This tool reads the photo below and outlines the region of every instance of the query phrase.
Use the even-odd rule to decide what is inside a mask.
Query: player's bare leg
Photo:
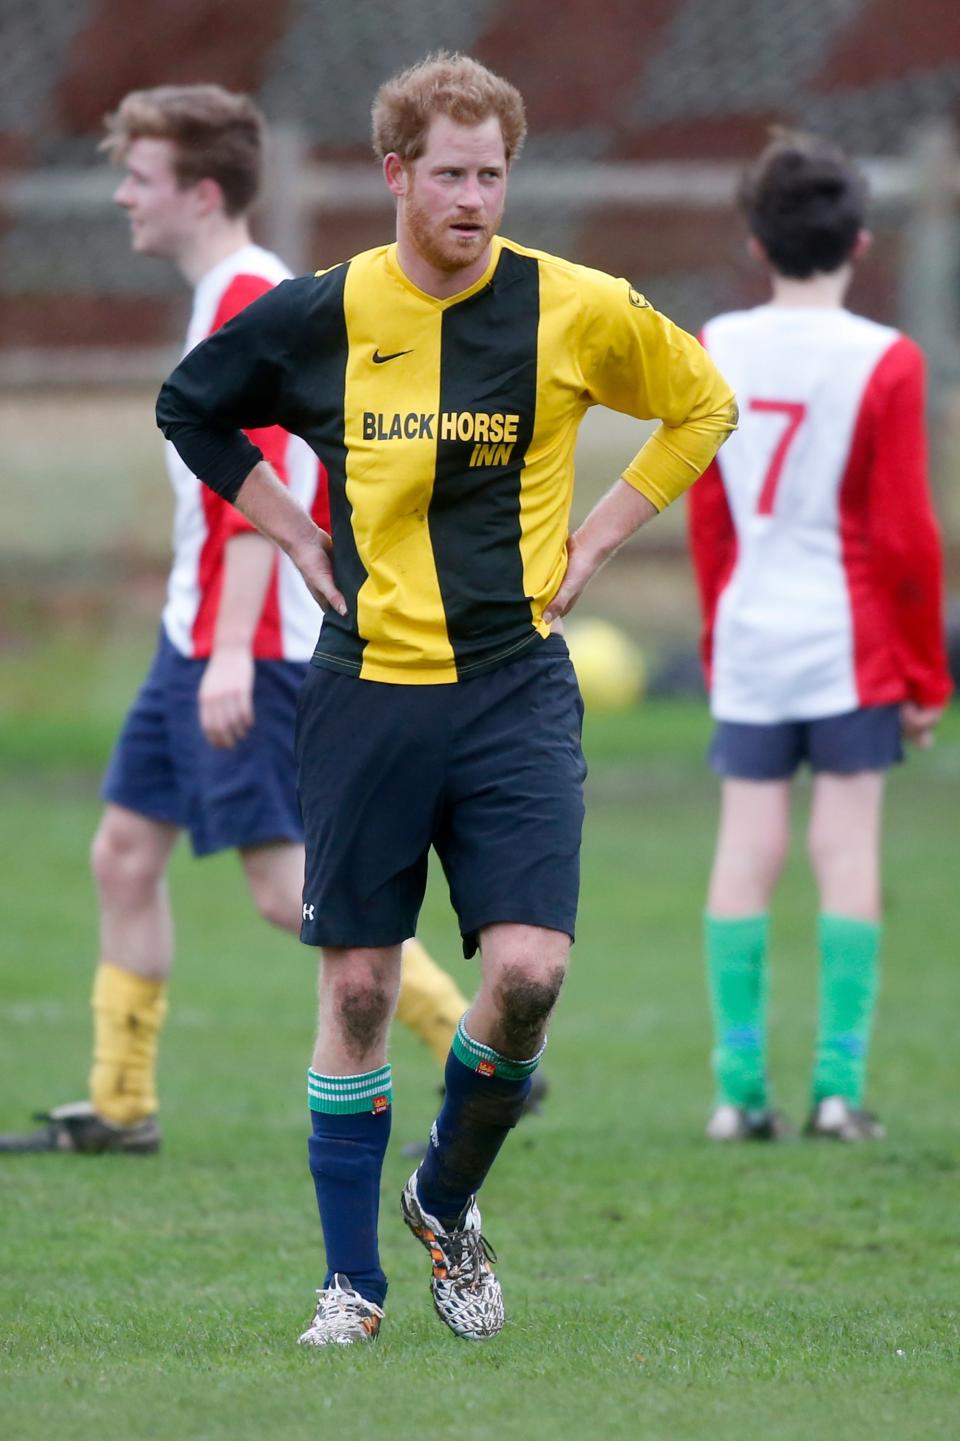
[[[570,938],[559,931],[519,924],[498,924],[484,928],[480,937],[482,975],[480,988],[466,1019],[469,1032],[480,1043],[512,1055],[530,1055],[543,1048],[548,1023],[564,980],[570,953]]]
[[[91,864],[100,904],[100,952],[102,959],[150,982],[168,980],[173,956],[173,925],[166,880],[167,865],[180,833],[178,827],[155,820],[111,803],[107,805],[91,846]]]
[[[727,779],[722,782],[720,820],[707,900],[708,914],[719,917],[744,917],[765,912],[786,860],[789,848],[790,784],[786,781],[760,781]]]
[[[94,987],[94,1057],[90,1080],[90,1098],[97,1116],[117,1127],[135,1127],[153,1118],[157,1113],[156,1060],[159,1032],[167,1010],[166,991],[173,958],[173,926],[166,876],[169,859],[179,837],[179,828],[110,803],[105,810],[91,847],[91,863],[100,905],[100,957]]]
[[[295,842],[277,842],[241,848],[240,857],[252,899],[258,912],[268,923],[298,935],[301,921],[304,865],[304,846]]]
[[[46,1123],[37,1132],[0,1138],[0,1152],[58,1151],[92,1153],[117,1151],[140,1155],[158,1150],[156,1063],[158,1037],[166,1012],[166,988],[173,957],[173,928],[166,882],[166,868],[179,834],[178,828],[108,803],[93,841],[90,856],[100,904],[100,955],[93,986],[94,1039],[89,1100],[67,1103],[37,1117]]]
[[[447,1062],[445,1102],[431,1132],[431,1143],[423,1163],[404,1188],[401,1205],[406,1224],[429,1251],[433,1263],[432,1290],[437,1313],[454,1332],[465,1339],[482,1339],[497,1334],[504,1324],[503,1294],[489,1262],[496,1258],[481,1233],[481,1220],[475,1197],[511,1128],[517,1123],[544,1047],[547,1025],[564,980],[570,949],[569,936],[553,929],[501,923],[481,931],[482,980],[478,996],[459,1027]]]
[[[819,773],[814,777],[812,802],[808,831],[808,852],[823,912],[844,915],[871,922],[879,922],[881,918],[880,843],[886,771],[844,775]]]
[[[386,1062],[389,1030],[399,991],[401,946],[384,948],[324,948],[318,986],[318,1024],[311,1064],[314,1069],[330,1075],[349,1075],[383,1066]]]
[[[808,832],[808,849],[820,899],[819,939],[821,967],[820,1012],[808,1134],[850,1141],[879,1138],[884,1130],[877,1118],[863,1108],[868,1051],[877,994],[881,909],[880,842],[885,773],[877,771],[846,775],[819,773],[814,777],[812,806]]]
[[[789,851],[790,782],[726,779],[722,782],[720,823],[709,885],[705,932],[709,985],[714,1027],[713,1069],[716,1087],[715,1107],[707,1127],[707,1136],[718,1141],[775,1139],[786,1130],[780,1117],[768,1104],[765,1051],[766,956],[769,902]]]
[[[467,1008],[468,1002],[451,976],[436,964],[419,941],[412,938],[403,945],[400,990],[397,1006],[397,1019],[423,1041],[444,1065],[458,1021]],[[300,931],[304,866],[304,847],[294,843],[277,843],[241,849],[241,857],[251,894],[260,915],[270,923],[299,935]]]
[[[324,948],[320,971],[318,1029],[308,1079],[308,1095],[312,1127],[309,1154],[326,1250],[327,1270],[313,1321],[299,1339],[305,1345],[350,1344],[377,1336],[387,1284],[380,1264],[377,1232],[382,1162],[390,1132],[392,1091],[386,1044],[400,983],[400,946],[384,948]]]
[[[444,1068],[460,1020],[467,1010],[468,1002],[452,977],[432,960],[418,940],[410,939],[403,946],[401,984],[395,1019],[421,1037]],[[539,1068],[533,1076],[523,1109],[523,1117],[539,1114],[548,1090],[547,1077]],[[427,1152],[426,1142],[409,1142],[401,1148],[401,1155],[422,1158]]]

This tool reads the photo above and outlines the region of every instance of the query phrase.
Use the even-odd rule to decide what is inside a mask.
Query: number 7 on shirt
[[[806,415],[807,409],[805,403],[764,399],[750,399],[748,409],[758,412],[777,414],[784,417],[786,423],[774,450],[760,491],[756,514],[761,515],[773,515],[774,506],[777,488],[789,448]]]

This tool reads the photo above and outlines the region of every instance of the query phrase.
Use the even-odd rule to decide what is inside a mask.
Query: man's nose
[[[478,179],[474,177],[465,177],[458,198],[459,205],[463,208],[474,210],[482,208],[483,198]]]

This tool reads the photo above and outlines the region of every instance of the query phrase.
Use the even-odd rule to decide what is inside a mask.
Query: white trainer
[[[883,1139],[886,1134],[885,1126],[874,1113],[855,1107],[843,1096],[835,1095],[824,1098],[814,1106],[805,1128],[805,1134],[809,1136],[851,1142]]]
[[[437,1314],[456,1335],[471,1340],[485,1339],[500,1333],[505,1319],[502,1291],[491,1265],[497,1257],[481,1232],[481,1217],[474,1198],[470,1198],[453,1229],[446,1230],[437,1219],[423,1210],[417,1197],[416,1172],[408,1180],[401,1197],[402,1215],[408,1227],[429,1252],[433,1265],[431,1289]]]
[[[380,1307],[362,1297],[351,1287],[345,1275],[338,1273],[333,1276],[329,1287],[317,1291],[318,1300],[315,1316],[309,1327],[298,1337],[298,1344],[318,1347],[332,1344],[347,1345],[376,1339],[384,1313]]]
[[[780,1113],[769,1108],[752,1109],[723,1102],[716,1107],[707,1124],[705,1133],[707,1138],[717,1142],[768,1141],[787,1139],[791,1134],[791,1128]]]

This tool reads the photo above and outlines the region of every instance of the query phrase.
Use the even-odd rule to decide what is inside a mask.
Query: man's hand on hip
[[[269,465],[261,460],[246,478],[235,499],[236,506],[257,528],[261,533],[285,551],[299,570],[310,592],[324,609],[332,609],[342,616],[347,614],[346,603],[334,580],[331,537],[319,528],[309,514],[281,483]]]
[[[295,548],[290,549],[289,554],[299,570],[309,590],[324,610],[332,609],[342,616],[347,614],[345,599],[335,583],[332,556],[332,541],[328,534],[314,525],[313,532],[299,540]]]
[[[556,621],[568,613],[576,602],[597,568],[597,562],[585,552],[576,535],[570,535],[567,542],[567,566],[562,583],[544,611],[544,620],[549,623]]]

